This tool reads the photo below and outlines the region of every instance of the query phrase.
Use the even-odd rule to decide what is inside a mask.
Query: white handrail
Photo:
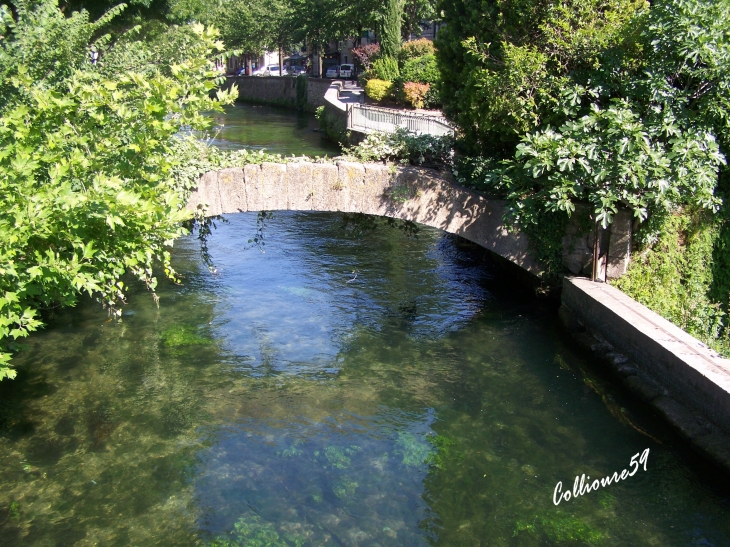
[[[434,136],[454,135],[454,129],[443,118],[421,114],[355,104],[351,104],[348,110],[348,129],[366,133],[377,131],[389,133],[393,132],[398,128],[405,128],[411,132],[419,134],[428,134]]]

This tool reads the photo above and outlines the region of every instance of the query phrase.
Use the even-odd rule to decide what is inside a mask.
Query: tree
[[[464,136],[464,145],[471,154],[485,153],[502,157],[509,157],[523,134],[547,123],[560,123],[563,118],[554,112],[560,93],[573,77],[595,70],[603,51],[613,48],[630,47],[632,36],[626,25],[647,4],[642,0],[565,0],[547,3],[540,0],[522,0],[505,6],[494,0],[483,2],[472,0],[442,0],[438,7],[447,23],[436,38],[437,56],[442,76],[441,89],[445,114],[458,125]]]
[[[402,34],[404,39],[408,39],[411,35],[420,33],[420,23],[423,21],[433,21],[437,18],[436,7],[436,2],[433,0],[406,0],[404,4],[402,26]]]
[[[42,310],[60,305],[73,306],[82,292],[99,300],[113,315],[118,315],[127,288],[120,278],[129,270],[153,292],[157,282],[152,269],[159,265],[169,278],[176,278],[170,264],[169,245],[184,231],[179,222],[189,215],[183,209],[189,189],[181,186],[171,174],[180,163],[173,149],[181,127],[204,128],[208,123],[201,111],[220,108],[219,101],[209,98],[217,77],[212,61],[221,46],[214,32],[197,24],[182,34],[163,34],[155,44],[136,42],[129,36],[112,44],[107,36],[91,41],[111,15],[93,23],[85,10],[66,18],[54,0],[35,2],[18,0],[11,9],[0,5],[0,70],[4,76],[0,96],[0,319],[0,378],[16,375],[9,365],[12,352],[19,348],[17,341],[40,326]],[[171,65],[162,64],[155,53],[185,46]],[[90,62],[90,48],[106,47],[106,54],[96,66]]]

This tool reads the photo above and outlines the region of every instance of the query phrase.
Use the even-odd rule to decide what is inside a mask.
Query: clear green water
[[[337,145],[325,139],[322,133],[318,132],[318,123],[313,114],[298,112],[285,108],[238,103],[232,106],[225,107],[225,112],[212,114],[215,127],[212,131],[215,136],[211,143],[223,149],[232,149],[245,148],[253,150],[265,149],[268,153],[285,155],[336,156],[341,152]]]
[[[591,369],[557,330],[555,309],[520,290],[476,249],[461,246],[434,230],[424,229],[417,241],[384,226],[360,240],[347,236],[335,214],[278,213],[267,229],[265,252],[242,248],[256,230],[255,214],[231,215],[209,240],[216,273],[203,267],[195,237],[177,241],[173,261],[184,277],[183,285],[160,284],[160,309],[142,288],[131,294],[121,323],[109,322],[99,306],[89,303],[51,317],[47,328],[30,338],[28,350],[17,359],[18,379],[0,383],[0,546],[168,546],[217,545],[320,545],[347,546],[730,545],[730,488],[686,451],[664,426]],[[598,478],[626,468],[632,455],[650,447],[648,471],[556,507],[551,498],[558,479],[570,486],[576,473]]]

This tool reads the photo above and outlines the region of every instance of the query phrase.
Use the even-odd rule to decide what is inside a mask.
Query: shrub
[[[0,296],[0,379],[16,375],[9,363],[12,352],[19,350],[18,340],[41,326],[40,310],[74,305],[82,292],[100,301],[114,317],[119,315],[127,290],[125,274],[130,272],[153,292],[157,283],[153,268],[160,267],[168,278],[176,279],[168,251],[172,241],[185,231],[179,223],[191,215],[183,209],[190,188],[176,180],[172,173],[181,165],[174,138],[184,128],[205,129],[208,122],[202,111],[220,109],[219,102],[209,96],[219,82],[212,60],[218,48],[216,33],[199,25],[191,26],[185,60],[165,67],[166,57],[157,57],[146,42],[106,42],[106,56],[96,65],[91,64],[88,53],[91,38],[120,8],[96,23],[89,22],[86,11],[65,17],[54,0],[20,3],[15,19],[6,6],[0,6],[0,154]],[[104,65],[112,58],[121,69],[107,75]],[[217,97],[232,103],[232,93],[222,92]],[[169,36],[175,44],[182,34],[176,33]]]
[[[632,30],[634,14],[642,12],[648,3],[631,0],[567,0],[563,2],[545,2],[541,0],[526,0],[509,4],[509,9],[485,9],[481,0],[454,0],[440,4],[448,24],[438,34],[436,41],[438,59],[442,77],[440,89],[445,113],[458,124],[469,153],[510,157],[523,134],[544,124],[559,125],[563,119],[554,119],[553,109],[567,79],[583,75],[601,64],[599,57],[603,51],[622,52],[631,51],[635,34]]]
[[[365,88],[366,95],[376,101],[381,101],[390,94],[393,86],[392,82],[376,78],[368,81]]]
[[[421,38],[419,39],[410,41],[402,44],[399,54],[399,60],[403,63],[410,59],[412,59],[428,55],[434,55],[435,49],[433,42],[426,38]]]
[[[422,84],[430,84],[430,87],[424,98],[424,106],[429,107],[435,107],[441,105],[441,100],[439,90],[439,81],[440,77],[436,57],[432,54],[428,54],[417,58],[409,59],[404,62],[400,72],[400,76],[403,82],[414,82]],[[398,88],[402,92],[402,85]]]
[[[380,50],[380,45],[376,43],[377,44],[368,44],[360,47],[354,48],[351,50],[356,63],[364,69],[369,70],[374,62],[376,61],[379,56]]]
[[[370,133],[356,146],[346,150],[347,154],[356,158],[361,161],[378,161],[387,160],[396,161],[405,160],[412,164],[417,165],[443,166],[451,164],[454,139],[448,136],[436,137],[429,135],[415,135],[402,127],[393,133]]]
[[[403,64],[400,70],[400,76],[406,81],[435,85],[439,79],[439,72],[435,57],[432,53],[422,56],[406,60]]]
[[[396,59],[392,57],[384,57],[375,61],[372,66],[372,69],[377,78],[381,80],[394,81],[399,75],[399,68]]]
[[[424,84],[413,82],[408,82],[404,84],[403,90],[406,103],[416,108],[423,108],[424,104],[424,99],[430,88],[430,84]]]

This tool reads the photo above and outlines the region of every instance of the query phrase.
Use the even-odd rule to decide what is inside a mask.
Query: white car
[[[261,66],[254,70],[252,73],[253,76],[270,76],[270,74],[269,70],[267,66]]]
[[[339,70],[339,77],[342,78],[352,78],[354,73],[354,66],[351,64],[341,64]]]
[[[280,68],[278,64],[276,65],[270,65],[267,67],[269,72],[270,77],[271,76],[281,76]]]
[[[339,75],[339,67],[338,65],[334,65],[327,68],[325,76],[327,78],[337,78]]]

